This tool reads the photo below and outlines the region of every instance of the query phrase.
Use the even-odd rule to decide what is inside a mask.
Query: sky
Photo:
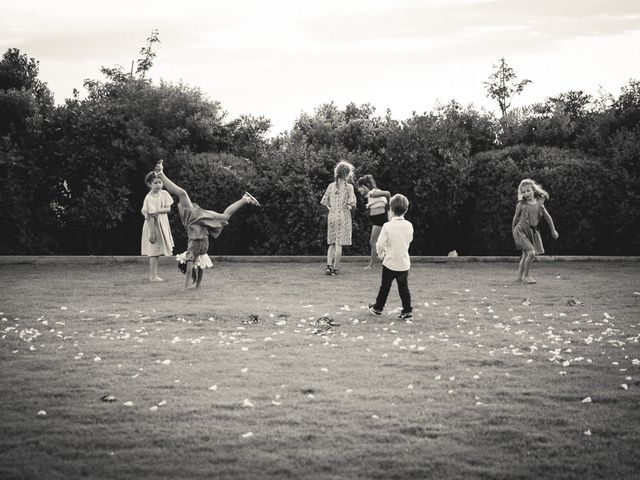
[[[266,117],[272,121],[271,136],[289,130],[302,112],[311,113],[321,104],[332,102],[341,108],[351,102],[372,104],[380,116],[389,109],[394,119],[402,120],[452,100],[498,113],[497,103],[486,97],[485,82],[502,56],[520,78],[532,81],[513,102],[514,107],[544,101],[547,97],[576,89],[595,96],[602,92],[618,95],[631,78],[640,79],[640,0],[236,0],[223,2],[216,0],[149,1],[129,0],[0,0],[0,51],[15,48],[40,62],[40,79],[47,83],[59,104],[72,95],[74,87],[82,93],[84,79],[101,79],[100,66],[121,65],[128,71],[152,30],[158,28],[160,42],[149,78],[199,87],[209,99],[220,101],[230,120],[244,114]]]

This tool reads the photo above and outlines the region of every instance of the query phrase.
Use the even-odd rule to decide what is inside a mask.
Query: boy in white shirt
[[[393,280],[397,282],[398,290],[402,303],[402,311],[398,318],[403,319],[412,319],[411,297],[408,285],[408,276],[410,267],[409,246],[413,239],[413,227],[411,223],[403,218],[409,206],[408,200],[404,195],[396,194],[390,199],[390,209],[393,215],[390,221],[386,222],[383,226],[376,244],[377,255],[383,260],[382,282],[375,303],[369,304],[369,312],[380,316],[385,305]]]

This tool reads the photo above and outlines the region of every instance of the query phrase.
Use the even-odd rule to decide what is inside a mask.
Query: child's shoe
[[[382,311],[375,308],[375,304],[371,303],[368,306],[368,310],[373,314],[378,316],[382,314]]]
[[[330,265],[326,265],[325,271],[325,275],[333,275],[333,267]]]
[[[402,313],[397,317],[400,319],[409,320],[413,319],[413,317],[412,312],[408,312],[406,313]]]
[[[247,192],[245,192],[243,196],[243,198],[247,200],[248,203],[259,207],[262,205],[257,201],[257,199]]]

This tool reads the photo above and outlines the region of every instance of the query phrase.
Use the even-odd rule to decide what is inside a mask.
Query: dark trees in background
[[[205,96],[200,90],[183,84],[153,83],[149,77],[159,36],[153,31],[131,72],[120,67],[101,69],[106,79],[85,81],[86,96],[78,93],[57,108],[45,83],[38,79],[38,62],[12,48],[0,60],[0,176],[4,204],[0,214],[0,254],[138,254],[142,222],[140,210],[147,189],[142,180],[158,159],[164,157],[166,171],[204,207],[220,211],[249,189],[265,207],[243,209],[210,249],[213,254],[324,254],[326,247],[326,217],[319,203],[337,161],[345,158],[356,166],[356,177],[370,172],[382,189],[406,194],[411,203],[407,217],[415,224],[414,255],[445,255],[454,248],[462,255],[516,254],[510,230],[519,180],[532,177],[552,194],[547,206],[562,237],[552,242],[543,226],[548,254],[640,254],[640,82],[631,79],[617,96],[592,97],[580,91],[564,92],[527,107],[510,108],[511,99],[526,86],[503,61],[492,77],[494,94],[503,114],[501,118],[452,101],[398,122],[389,111],[380,116],[371,104],[337,106],[331,102],[299,117],[287,133],[268,139],[269,119],[245,115],[229,120],[220,103]],[[369,227],[360,196],[354,218],[354,243],[346,254],[368,254]],[[178,253],[187,242],[175,208],[170,215]]]

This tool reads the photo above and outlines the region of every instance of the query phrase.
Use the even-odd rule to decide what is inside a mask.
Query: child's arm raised
[[[160,160],[156,165],[155,170],[156,174],[162,181],[166,189],[169,193],[177,196],[180,204],[184,207],[192,209],[193,205],[186,191],[171,181],[164,173],[163,169],[162,160]]]

